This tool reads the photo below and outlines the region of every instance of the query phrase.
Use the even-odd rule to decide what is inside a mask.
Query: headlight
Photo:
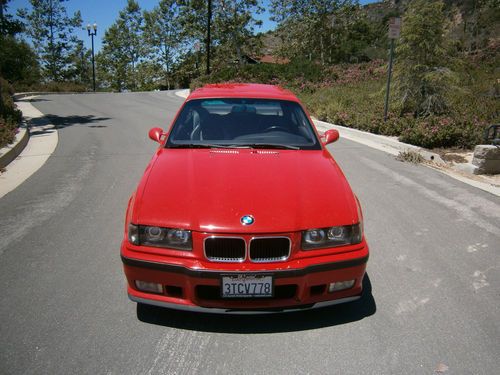
[[[360,223],[354,225],[330,227],[326,228],[306,230],[302,234],[302,249],[306,250],[324,248],[342,246],[356,244],[360,243],[362,240],[362,231]]]
[[[157,226],[146,226],[129,224],[128,239],[132,244],[175,249],[182,250],[192,250],[192,242],[191,231],[180,229],[156,227]]]
[[[133,224],[129,224],[128,229],[128,238],[129,242],[135,245],[139,245],[139,235],[138,226]]]

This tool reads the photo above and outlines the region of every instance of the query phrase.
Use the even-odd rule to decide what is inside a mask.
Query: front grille
[[[210,261],[227,262],[240,262],[244,261],[246,248],[244,239],[240,238],[226,237],[210,237],[205,239],[204,243],[205,255]]]
[[[267,237],[263,238],[255,238],[251,240],[250,245],[250,260],[254,262],[267,262],[284,261],[289,257],[290,253],[290,239],[287,237]]]
[[[274,287],[274,296],[271,298],[267,297],[241,298],[231,298],[230,301],[244,301],[260,299],[261,300],[274,300],[289,299],[294,298],[297,292],[297,285],[290,284],[288,285],[278,285]],[[199,285],[195,287],[195,293],[197,298],[203,300],[225,300],[221,295],[221,290],[220,286],[206,285]]]

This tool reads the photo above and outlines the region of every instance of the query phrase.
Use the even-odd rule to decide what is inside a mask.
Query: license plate
[[[273,279],[271,275],[251,275],[239,274],[241,275],[222,276],[222,298],[232,298],[241,297],[245,298],[266,297],[273,297]]]

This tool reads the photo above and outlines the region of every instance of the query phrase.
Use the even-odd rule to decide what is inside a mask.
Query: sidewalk
[[[4,171],[0,175],[0,198],[17,187],[39,169],[47,160],[54,151],[58,142],[58,134],[55,128],[29,101],[32,96],[27,96],[19,99],[15,102],[18,108],[23,114],[24,130],[27,135],[16,137],[14,144],[0,150],[0,156],[6,160],[13,160],[4,167]]]

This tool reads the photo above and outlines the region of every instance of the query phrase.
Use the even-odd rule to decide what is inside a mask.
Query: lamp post
[[[87,27],[88,35],[91,36],[92,44],[92,61],[93,81],[93,89],[94,93],[96,91],[95,72],[95,68],[94,49],[94,36],[96,35],[97,31],[97,25],[95,22],[93,25],[87,24]]]
[[[206,66],[206,74],[209,75],[210,73],[210,57],[211,35],[211,28],[212,8],[212,4],[211,0],[208,0],[207,7],[207,28],[206,49],[206,59],[207,57]]]

